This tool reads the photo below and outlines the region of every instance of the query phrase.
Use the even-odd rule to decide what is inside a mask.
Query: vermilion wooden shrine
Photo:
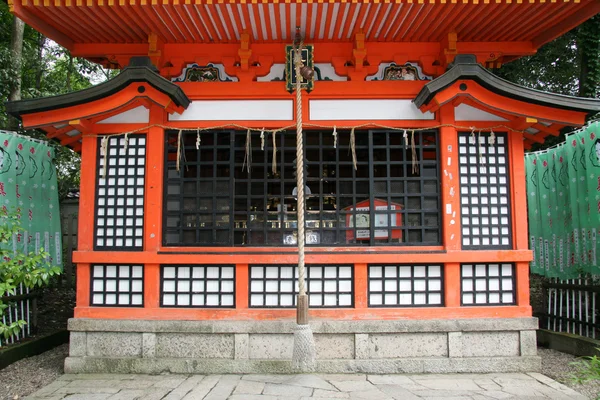
[[[37,128],[82,154],[77,281],[77,305],[71,325],[71,349],[65,367],[72,372],[226,372],[289,371],[295,298],[297,251],[295,117],[300,110],[304,123],[308,290],[320,371],[419,372],[539,370],[529,296],[529,260],[523,150],[568,126],[580,126],[600,108],[600,101],[534,91],[502,80],[487,69],[536,52],[539,47],[600,12],[600,1],[440,0],[353,1],[139,0],[8,0],[14,14],[76,55],[122,71],[116,78],[89,89],[60,96],[8,103],[8,110],[28,128]],[[301,108],[295,103],[290,52],[297,26],[304,41],[303,61],[316,72],[303,93]]]

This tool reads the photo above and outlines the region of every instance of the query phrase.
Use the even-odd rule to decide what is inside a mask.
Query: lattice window
[[[462,305],[514,305],[516,296],[515,268],[513,264],[462,264],[461,269],[461,291]]]
[[[414,151],[405,145],[401,131],[372,131],[355,132],[356,170],[349,149],[350,131],[339,131],[339,142],[335,148],[331,131],[305,131],[306,243],[312,246],[436,245],[440,244],[440,202],[437,130],[414,132]],[[271,134],[266,135],[265,146],[262,151],[260,136],[255,131],[251,136],[251,157],[246,158],[246,131],[205,131],[200,133],[200,146],[196,146],[198,132],[192,131],[182,132],[179,143],[179,131],[166,132],[165,159],[165,197],[163,245],[171,246],[297,246],[296,136],[294,131],[278,132],[275,138],[277,145],[277,169],[272,171],[273,148]],[[181,159],[177,169],[178,142]],[[247,168],[249,158],[251,167]]]
[[[297,276],[297,267],[290,265],[276,265],[272,266],[250,266],[250,307],[294,307],[296,303],[296,296],[298,292]],[[310,307],[316,308],[337,307],[353,307],[353,280],[352,267],[348,265],[335,266],[327,265],[323,266],[311,265],[306,267],[307,273],[307,285]]]
[[[112,137],[108,139],[107,151],[106,176],[103,178],[104,166],[104,155],[102,147],[102,138],[98,142],[98,150],[96,206],[95,250],[109,250],[130,251],[143,250],[143,225],[146,139],[144,135],[130,135],[126,151],[124,137]]]
[[[369,265],[369,283],[368,294],[370,307],[401,307],[424,306],[443,306],[443,288],[442,265]]]
[[[506,134],[500,133],[495,135],[495,141],[491,145],[489,133],[473,136],[469,133],[464,133],[459,134],[461,210],[462,234],[462,245],[464,249],[499,248],[512,248],[510,205],[510,191]]]
[[[143,265],[102,265],[96,264],[92,265],[91,284],[91,306],[112,306],[143,307]]]
[[[224,266],[214,265],[190,266],[184,265],[162,266],[161,275],[161,307],[168,307],[230,308],[235,307],[235,267],[231,265]]]

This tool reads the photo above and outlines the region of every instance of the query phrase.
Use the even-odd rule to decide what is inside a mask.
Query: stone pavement
[[[358,374],[336,375],[135,375],[94,374],[84,375],[63,375],[55,381],[27,398],[33,400],[177,400],[300,400],[309,399],[322,400],[329,399],[392,400],[437,399],[441,400],[478,399],[586,399],[582,395],[539,373],[496,373],[492,374],[404,375],[372,375]]]

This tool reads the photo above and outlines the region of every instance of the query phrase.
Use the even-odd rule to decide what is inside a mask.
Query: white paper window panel
[[[294,266],[251,266],[250,271],[250,306],[255,307],[265,306],[270,307],[285,307],[294,305],[295,297],[294,293],[298,291],[297,270]],[[347,306],[352,305],[352,296],[343,292],[352,292],[352,268],[348,266],[307,266],[307,289],[309,293],[309,304],[314,307],[324,307]],[[344,276],[349,279],[340,279]]]
[[[163,306],[192,307],[230,307],[234,305],[234,294],[235,290],[234,271],[234,266],[162,266],[163,282],[162,281],[163,302]]]

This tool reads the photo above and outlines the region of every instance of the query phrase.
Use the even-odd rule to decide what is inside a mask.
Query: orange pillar
[[[364,309],[368,308],[368,265],[364,263],[354,264],[354,305],[355,309]]]
[[[529,248],[527,236],[528,236],[527,213],[527,198],[524,157],[524,147],[522,135],[519,132],[509,131],[509,151],[510,173],[512,213],[513,237],[514,238],[513,249],[524,250]]]
[[[458,145],[458,134],[456,129],[452,126],[445,126],[440,129],[440,161],[442,211],[442,242],[446,250],[461,250],[460,213],[460,201]],[[452,105],[446,105],[440,109],[440,124],[454,125],[454,109]]]
[[[530,306],[530,296],[529,273],[529,262],[516,262],[516,304],[519,306]],[[530,311],[531,313],[531,307],[529,307]]]
[[[95,191],[97,164],[97,147],[98,139],[93,136],[82,136],[80,184],[79,213],[78,222],[78,250],[83,251],[92,251],[94,247],[94,237]],[[90,305],[91,264],[87,263],[78,263],[76,269],[77,282],[76,293],[76,308],[87,307]],[[74,316],[77,317],[77,309]]]
[[[156,252],[160,249],[162,237],[163,182],[164,178],[164,130],[160,127],[150,127],[147,133],[146,140],[146,164],[144,226],[144,251]],[[144,268],[144,308],[158,308],[160,304],[160,264],[146,264]],[[150,124],[164,124],[165,111],[156,105],[150,109]]]
[[[77,276],[76,283],[77,281],[76,294],[76,308],[83,307],[88,307],[90,304],[90,294],[91,272],[91,267],[89,263],[78,263],[77,266]],[[77,308],[75,311],[75,317],[77,317]]]
[[[249,268],[248,264],[238,264],[235,266],[236,270],[236,281],[235,286],[236,296],[235,301],[236,305],[236,309],[248,309],[249,304]]]
[[[80,183],[79,214],[78,221],[78,251],[89,251],[93,250],[94,244],[94,229],[95,223],[94,219],[95,201],[95,191],[97,163],[97,147],[98,139],[93,136],[84,136],[82,140]]]
[[[460,201],[458,145],[458,131],[452,126],[445,126],[440,128],[440,152],[441,194],[442,204],[441,208],[442,218],[442,243],[447,251],[461,251],[461,238]],[[460,307],[460,263],[445,263],[444,268],[444,303],[446,307]],[[453,105],[449,104],[439,110],[441,124],[455,125]]]

